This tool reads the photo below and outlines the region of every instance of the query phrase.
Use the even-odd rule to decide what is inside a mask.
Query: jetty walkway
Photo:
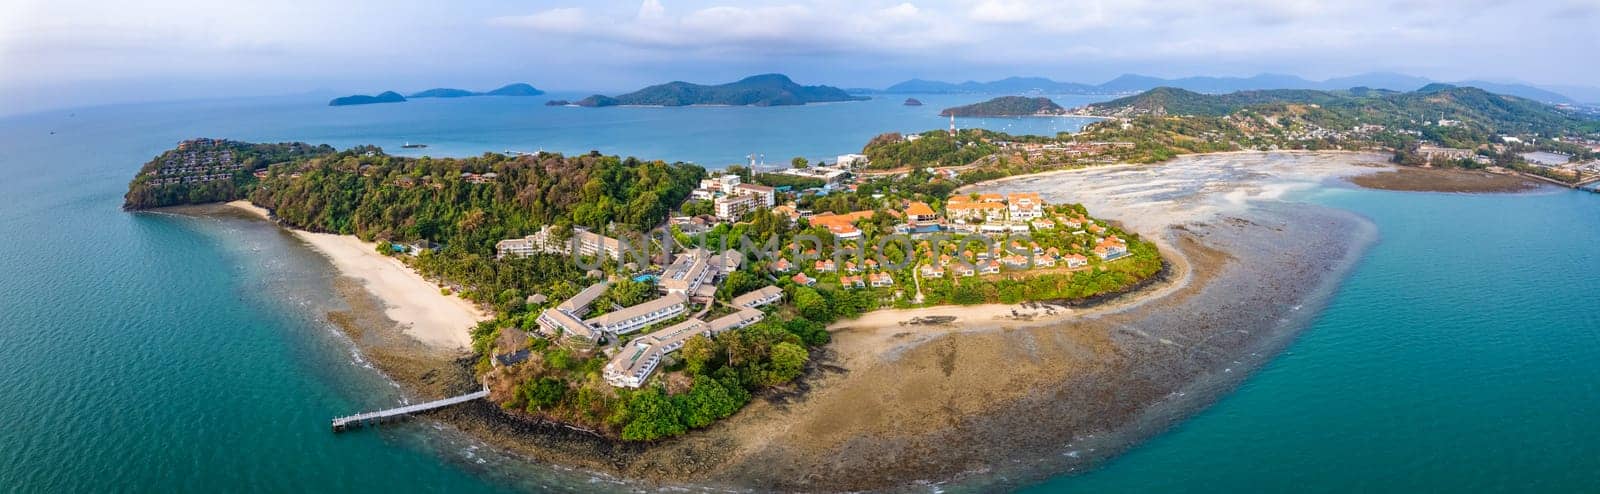
[[[1600,177],[1594,177],[1575,183],[1562,181],[1539,175],[1530,173],[1517,173],[1523,177],[1533,179],[1564,187],[1582,191],[1600,193]]]
[[[418,413],[451,406],[487,397],[490,391],[486,388],[479,391],[459,396],[384,410],[336,418],[332,420],[332,429],[335,433],[372,425]]]

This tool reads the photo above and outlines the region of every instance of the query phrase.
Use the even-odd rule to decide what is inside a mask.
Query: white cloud
[[[1372,70],[1411,72],[1443,79],[1531,77],[1545,83],[1596,84],[1600,68],[1592,63],[1592,24],[1600,14],[1597,0],[1532,0],[1511,4],[1498,0],[1193,0],[641,0],[631,2],[461,0],[445,4],[424,0],[139,0],[0,0],[0,88],[86,81],[143,78],[239,79],[248,82],[292,76],[331,82],[283,89],[398,89],[401,78],[428,85],[527,78],[544,86],[577,89],[623,88],[668,77],[722,77],[748,70],[793,72],[813,80],[840,85],[871,85],[909,77],[972,78],[1035,74],[1082,81],[1131,71],[1161,75],[1244,75],[1267,70],[1322,78]]]
[[[1462,72],[1481,68],[1480,53],[1505,51],[1504,46],[1520,46],[1523,52],[1545,50],[1544,64],[1582,54],[1575,47],[1587,44],[1580,19],[1591,17],[1593,0],[1538,0],[1529,5],[1507,5],[1491,0],[1469,0],[1465,8],[1454,0],[1350,0],[1335,3],[1316,0],[994,0],[683,0],[666,9],[659,0],[643,0],[636,10],[591,7],[580,31],[530,22],[519,23],[545,42],[561,37],[570,46],[635,60],[673,59],[712,64],[751,59],[778,66],[787,57],[811,57],[830,65],[893,64],[915,67],[1019,67],[1013,72],[1048,73],[1051,67],[1096,65],[1115,70],[1163,73],[1212,66],[1201,71],[1219,75],[1266,69],[1314,76],[1376,69],[1395,70],[1408,59],[1427,69],[1449,64]],[[526,17],[555,17],[565,9],[553,8]],[[1569,13],[1575,17],[1555,24],[1550,16]],[[1531,66],[1532,60],[1502,61],[1508,65]],[[1518,32],[1514,38],[1481,34]]]
[[[882,17],[888,19],[900,19],[902,20],[915,18],[920,11],[914,4],[907,2],[878,10],[878,14]]]
[[[969,15],[972,20],[982,23],[1012,24],[1028,22],[1035,19],[1034,7],[1027,2],[1004,0],[985,0],[979,2],[970,10]]]
[[[512,16],[493,18],[490,22],[497,25],[532,28],[539,31],[556,33],[571,34],[581,33],[588,29],[589,18],[583,9],[574,7],[552,9],[525,16]]]
[[[637,18],[642,21],[649,21],[663,19],[665,16],[665,7],[657,0],[644,0],[639,9],[637,14]]]
[[[960,26],[926,18],[917,5],[909,2],[882,4],[847,2],[824,2],[820,4],[712,5],[690,10],[680,15],[672,15],[656,0],[644,0],[633,17],[583,18],[583,31],[568,29],[572,22],[555,23],[553,19],[577,20],[576,8],[549,9],[529,15],[495,18],[492,24],[525,28],[546,35],[570,35],[573,42],[610,43],[639,49],[690,50],[715,54],[814,54],[852,52],[871,53],[900,52],[969,41]]]

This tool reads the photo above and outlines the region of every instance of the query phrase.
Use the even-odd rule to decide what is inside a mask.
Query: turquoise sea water
[[[1361,213],[1377,223],[1381,237],[1339,289],[1327,308],[1290,348],[1244,383],[1239,390],[1173,430],[1085,475],[1059,478],[1034,488],[1031,492],[1352,492],[1600,492],[1600,317],[1600,195],[1565,191],[1519,195],[1469,195],[1330,189],[1304,199]]]
[[[420,422],[338,437],[326,431],[329,417],[396,401],[394,386],[364,364],[321,314],[340,308],[329,290],[326,265],[267,224],[118,211],[125,184],[139,164],[181,139],[196,136],[382,145],[394,152],[403,141],[430,143],[426,154],[460,155],[507,149],[608,152],[722,165],[760,152],[776,163],[795,155],[825,157],[853,151],[875,133],[943,128],[936,110],[971,98],[930,96],[920,108],[899,106],[899,99],[793,108],[585,109],[544,107],[541,100],[482,98],[329,109],[319,100],[286,98],[101,107],[0,119],[0,309],[0,489],[29,492],[160,491],[474,492],[584,486],[535,466],[508,471],[491,454]],[[1219,404],[1092,473],[1057,478],[1035,491],[1264,490],[1483,490],[1596,491],[1600,485],[1600,324],[1593,315],[1600,299],[1600,195],[1565,192],[1509,196],[1419,194],[1329,189],[1304,198],[1371,217],[1382,236],[1310,329],[1282,355]],[[996,119],[982,124],[1038,132],[1070,130],[1063,119]]]

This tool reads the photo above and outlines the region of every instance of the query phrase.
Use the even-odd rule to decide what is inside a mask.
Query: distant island
[[[328,106],[344,106],[383,103],[396,103],[418,98],[454,98],[480,96],[536,96],[546,94],[542,91],[526,83],[512,83],[487,92],[478,92],[455,88],[434,88],[416,92],[408,96],[403,96],[395,91],[387,91],[375,96],[361,95],[355,95],[337,98],[330,101]]]
[[[545,92],[525,83],[512,83],[483,94],[490,96],[536,96],[545,94]]]
[[[902,105],[907,106],[922,106],[923,104],[921,101],[915,98],[907,98]]]
[[[346,106],[385,103],[396,103],[406,101],[406,98],[398,93],[391,91],[386,91],[375,96],[367,95],[354,95],[336,98],[330,101],[328,106]]]
[[[575,103],[580,106],[594,107],[626,105],[633,106],[679,106],[702,105],[751,106],[774,106],[797,105],[820,102],[856,101],[869,99],[861,96],[853,96],[838,88],[829,86],[801,86],[782,74],[766,74],[748,77],[736,82],[718,85],[703,85],[679,81],[647,87],[637,91],[617,96],[592,95]]]
[[[1004,96],[978,103],[943,109],[939,115],[944,116],[979,117],[994,116],[1049,116],[1067,114],[1066,109],[1047,98],[1040,97]]]
[[[1041,77],[1011,77],[989,82],[968,81],[961,83],[954,83],[917,79],[913,79],[892,85],[884,89],[883,93],[900,94],[909,93],[932,94],[955,94],[968,93],[983,94],[1006,93],[1018,94],[1027,93],[1082,94],[1102,94],[1111,92],[1090,85],[1068,82],[1060,82]]]
[[[536,96],[545,94],[545,92],[525,83],[514,83],[486,92],[476,92],[468,90],[453,88],[436,88],[414,93],[408,98],[450,98],[480,96]]]
[[[479,94],[469,90],[450,88],[434,88],[410,94],[407,98],[450,98],[475,96]]]
[[[545,102],[545,106],[567,106],[572,104],[572,102],[565,100],[549,100]]]

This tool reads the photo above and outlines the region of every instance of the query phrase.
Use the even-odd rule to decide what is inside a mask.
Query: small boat
[[[406,142],[402,146],[402,148],[411,149],[425,148],[429,146],[427,144],[415,143]]]

